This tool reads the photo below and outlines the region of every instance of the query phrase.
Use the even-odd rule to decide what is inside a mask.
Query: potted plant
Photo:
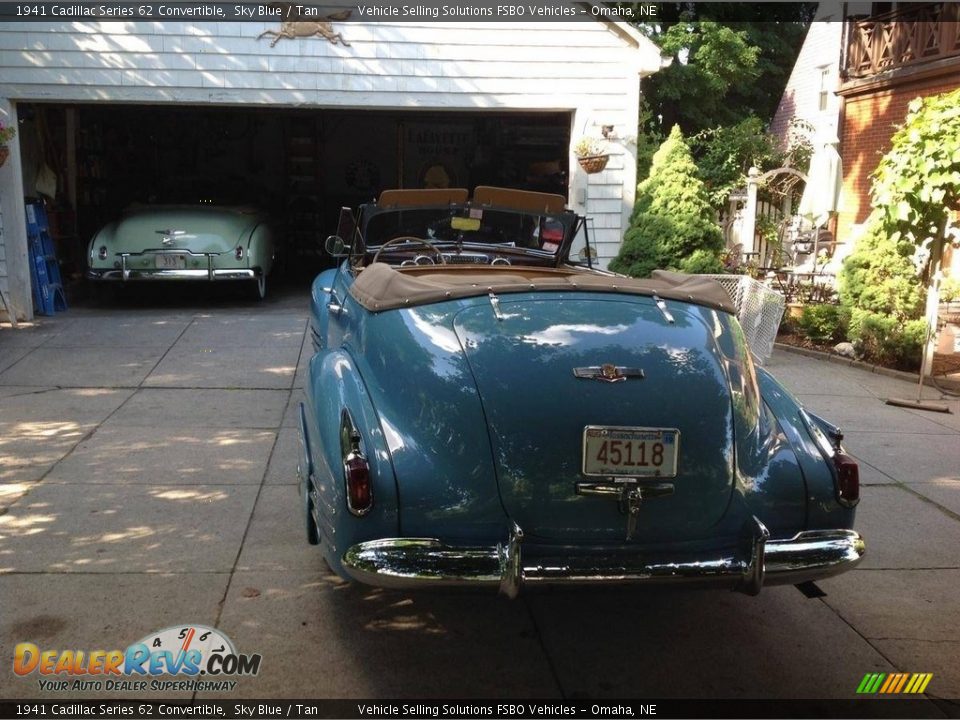
[[[578,159],[580,166],[589,174],[599,173],[605,168],[610,157],[606,152],[606,144],[603,138],[584,136],[574,145],[574,153]]]
[[[6,125],[2,122],[0,122],[0,168],[4,165],[9,155],[9,149],[6,144],[15,137],[16,133],[15,128]]]

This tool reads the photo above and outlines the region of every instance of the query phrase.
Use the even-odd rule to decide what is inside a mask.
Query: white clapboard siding
[[[4,240],[3,217],[2,211],[0,211],[0,290],[6,298],[9,292],[9,286],[6,256],[6,250]],[[3,308],[0,308],[1,313]]]
[[[335,45],[320,37],[281,39],[271,48],[271,38],[257,39],[265,30],[279,30],[279,22],[183,22],[179,21],[105,22],[66,19],[37,23],[0,23],[0,102],[41,101],[53,102],[176,103],[285,107],[482,110],[550,110],[571,112],[573,141],[586,134],[599,136],[602,125],[614,125],[620,137],[636,136],[640,78],[659,69],[659,49],[627,26],[603,21],[488,23],[434,21],[339,23],[332,25],[351,46]],[[602,265],[615,255],[632,206],[636,181],[634,148],[615,142],[607,170],[587,178],[571,155],[570,199],[575,210],[590,213],[603,240],[598,242]],[[5,178],[0,184],[0,193],[21,189]],[[14,242],[8,227],[7,242]]]

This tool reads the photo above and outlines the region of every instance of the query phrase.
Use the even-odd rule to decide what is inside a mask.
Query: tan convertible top
[[[581,270],[501,266],[489,267],[467,266],[421,266],[396,269],[385,263],[374,263],[362,270],[349,290],[355,299],[368,310],[377,311],[416,306],[451,299],[484,295],[491,292],[501,294],[536,291],[572,291],[617,293],[659,297],[696,304],[730,313],[736,313],[730,297],[720,284],[709,278],[657,270],[650,279],[634,279]]]

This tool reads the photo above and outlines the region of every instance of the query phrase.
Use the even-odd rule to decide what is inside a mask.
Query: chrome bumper
[[[769,534],[761,522],[755,519],[745,527],[744,538],[738,551],[713,556],[657,558],[621,555],[607,560],[600,556],[523,559],[521,551],[523,531],[515,524],[506,543],[491,547],[450,547],[435,539],[400,538],[375,540],[354,545],[342,557],[344,571],[359,582],[390,588],[413,588],[433,586],[495,586],[508,597],[516,597],[524,584],[646,584],[669,583],[714,584],[756,595],[763,585],[794,584],[838,574],[854,567],[864,556],[865,543],[859,534],[851,530],[822,530],[801,532],[787,540],[767,541]]]
[[[118,253],[121,267],[110,269],[88,269],[87,278],[91,280],[104,281],[181,280],[251,280],[259,278],[259,271],[254,269],[233,268],[219,269],[213,267],[213,260],[222,253],[197,253],[187,250],[179,249],[174,251],[168,250],[150,250],[138,253]],[[182,269],[128,268],[128,258],[157,254],[182,255],[205,259],[205,268]]]
[[[87,275],[88,279],[99,281],[116,281],[185,280],[221,281],[226,280],[255,280],[259,274],[253,269],[220,269],[208,268],[206,269],[126,269],[99,270],[89,269]]]

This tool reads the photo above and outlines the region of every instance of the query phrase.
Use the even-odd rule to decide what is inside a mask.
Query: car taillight
[[[844,504],[852,507],[858,503],[860,497],[859,470],[857,462],[851,456],[841,453],[837,453],[832,457],[837,474],[837,488],[839,500]]]
[[[242,246],[238,246],[235,251],[235,256],[237,260],[242,260],[244,253]]]
[[[344,473],[345,477],[348,509],[355,515],[361,516],[369,512],[373,502],[371,480],[369,464],[363,455],[351,452],[344,459]]]

